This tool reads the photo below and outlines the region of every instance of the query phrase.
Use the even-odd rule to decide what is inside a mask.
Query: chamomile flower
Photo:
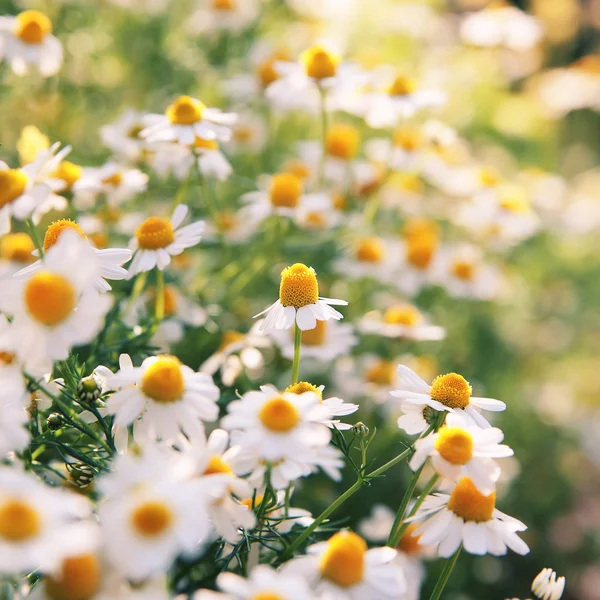
[[[531,590],[539,600],[560,600],[564,591],[566,580],[565,582],[565,577],[557,577],[557,574],[551,569],[545,568],[537,575],[532,584]]]
[[[425,233],[421,235],[409,236],[397,245],[397,270],[394,282],[399,290],[408,296],[414,296],[424,287],[432,284],[435,272],[435,262],[439,249],[439,240],[435,234]]]
[[[140,367],[126,367],[107,379],[107,385],[112,389],[118,389],[107,401],[108,414],[115,414],[115,424],[121,426],[134,424],[134,435],[136,439],[153,438],[161,438],[165,440],[178,440],[181,436],[181,432],[192,438],[202,437],[204,433],[203,421],[215,421],[218,415],[217,401],[220,392],[208,375],[195,372],[170,354],[146,358]]]
[[[393,565],[393,561],[396,556],[396,551],[387,547],[368,549],[365,540],[356,533],[346,530],[334,534],[328,541],[308,546],[307,556],[294,559],[284,565],[282,572],[303,576],[315,591],[327,598],[334,598],[338,600],[362,600],[366,598],[374,600],[391,600],[402,596],[406,588],[406,582],[401,569]]]
[[[482,409],[496,412],[505,410],[506,404],[496,399],[476,397],[472,396],[472,388],[465,378],[455,372],[437,376],[430,386],[413,371],[404,365],[399,365],[397,371],[401,379],[400,387],[391,392],[392,396],[400,399],[402,409],[406,414],[398,419],[398,426],[410,435],[422,432],[428,427],[423,412],[427,408],[439,411],[456,412],[482,428],[490,428],[490,425],[477,409]]]
[[[394,268],[397,262],[394,245],[389,240],[376,236],[363,236],[353,241],[345,256],[336,261],[335,268],[337,272],[353,279],[359,279],[372,278],[382,283],[389,282],[394,275]]]
[[[0,278],[12,277],[15,273],[35,261],[35,256],[32,254],[35,249],[34,243],[29,234],[22,232],[16,233],[9,233],[0,237]]]
[[[260,331],[265,331],[272,328],[279,329],[289,329],[296,324],[302,331],[314,329],[318,321],[338,320],[344,317],[330,305],[347,305],[347,301],[319,297],[316,274],[313,268],[300,263],[297,263],[282,270],[281,277],[279,299],[265,310],[254,316],[266,315]]]
[[[127,278],[127,270],[121,266],[131,259],[132,253],[129,249],[108,248],[98,249],[92,246],[82,228],[76,223],[67,219],[61,219],[50,224],[46,231],[43,242],[44,252],[48,252],[61,238],[64,232],[68,230],[76,232],[79,236],[89,244],[96,256],[98,267],[98,275],[95,281],[95,288],[100,292],[106,292],[112,289],[110,285],[106,280],[123,280]],[[16,278],[27,278],[43,269],[44,262],[39,260],[15,274]],[[38,255],[36,250],[33,255]]]
[[[100,134],[103,144],[114,154],[134,163],[142,160],[147,152],[147,144],[140,136],[140,132],[144,129],[143,114],[131,109],[124,111],[120,117],[113,123],[103,126],[100,130]]]
[[[147,126],[139,135],[150,143],[159,142],[176,142],[183,145],[192,145],[197,137],[207,140],[215,140],[228,141],[231,136],[231,130],[229,126],[235,122],[237,117],[234,113],[223,113],[219,109],[207,107],[197,99],[189,96],[181,96],[166,108],[165,114],[148,114],[144,119]]]
[[[250,221],[246,218],[243,209],[235,211],[227,209],[217,212],[206,221],[205,240],[215,241],[222,237],[228,245],[238,245],[247,242],[249,238],[255,235],[261,224],[259,221]]]
[[[210,526],[202,492],[197,482],[191,479],[191,462],[179,453],[165,447],[160,447],[147,443],[142,448],[140,452],[119,456],[113,464],[112,471],[97,482],[103,500],[99,509],[99,518],[102,529],[105,554],[115,569],[128,578],[141,579],[151,575],[165,572],[180,553],[194,553],[200,550],[200,545],[206,537]]]
[[[192,150],[196,157],[199,172],[206,177],[215,179],[219,181],[225,181],[233,172],[233,168],[219,147],[219,142],[214,139],[205,139],[197,137],[192,147]]]
[[[87,500],[80,495],[47,486],[31,474],[23,472],[16,467],[3,466],[0,470],[0,572],[7,575],[40,569],[48,573],[55,572],[59,567],[62,560],[74,537],[80,536],[81,531],[75,523],[91,515],[90,506]]]
[[[491,554],[497,556],[506,554],[508,548],[521,555],[529,553],[529,547],[516,533],[527,529],[523,523],[495,509],[496,499],[495,491],[488,495],[482,495],[469,477],[462,477],[449,494],[436,493],[427,497],[411,521],[424,520],[414,533],[419,536],[419,544],[436,546],[439,556],[447,558],[453,555],[462,544],[467,552],[477,555]]]
[[[404,125],[396,129],[393,133],[392,140],[382,138],[370,139],[365,146],[366,155],[370,160],[388,165],[391,169],[401,171],[417,172],[421,169],[426,147],[426,138],[422,130],[414,126],[408,126]]]
[[[334,320],[324,321],[317,320],[314,329],[302,330],[301,345],[301,355],[303,360],[311,360],[326,363],[340,356],[346,355],[359,342],[351,324],[343,324]],[[294,356],[294,330],[271,329],[267,332],[279,348],[285,358],[292,360]]]
[[[63,59],[63,50],[61,42],[52,34],[52,23],[48,16],[38,10],[27,10],[20,13],[15,17],[0,17],[0,60],[5,59],[10,65],[14,73],[20,76],[24,75],[32,68],[38,72],[42,77],[50,77],[58,73],[62,65]]]
[[[427,317],[414,305],[400,302],[392,304],[384,311],[370,311],[359,321],[358,328],[362,333],[379,335],[389,338],[395,338],[419,341],[436,341],[444,339],[446,332],[443,327],[432,325]]]
[[[241,112],[237,121],[232,126],[232,133],[231,138],[227,144],[227,149],[236,154],[253,153],[259,151],[263,148],[267,138],[267,127],[264,118],[252,112]]]
[[[494,458],[503,458],[514,455],[512,449],[500,443],[504,437],[502,431],[497,428],[483,429],[470,423],[458,414],[450,414],[446,417],[445,424],[438,431],[416,441],[415,446],[416,450],[409,464],[413,471],[418,470],[430,456],[434,469],[445,478],[457,481],[464,476],[468,476],[481,494],[488,495],[494,491],[501,472]]]
[[[190,33],[201,34],[213,34],[217,32],[228,31],[238,33],[249,26],[259,14],[260,5],[254,0],[198,0],[198,10],[190,18],[188,29]]]
[[[135,235],[130,242],[130,247],[134,252],[134,257],[130,266],[129,273],[130,278],[139,273],[149,271],[156,267],[162,271],[170,264],[172,256],[180,255],[186,248],[194,246],[199,243],[205,225],[203,221],[198,221],[183,227],[179,227],[186,217],[189,210],[186,205],[180,204],[175,207],[170,220],[159,217],[151,217],[142,222],[136,230]]]
[[[113,302],[109,295],[99,295],[93,288],[99,276],[99,265],[97,256],[90,244],[73,231],[65,231],[45,255],[40,267],[26,279],[15,280],[12,285],[0,287],[0,309],[13,317],[11,337],[14,341],[16,351],[32,366],[46,363],[48,359],[62,360],[67,358],[69,350],[74,346],[91,341],[101,328],[106,314]]]

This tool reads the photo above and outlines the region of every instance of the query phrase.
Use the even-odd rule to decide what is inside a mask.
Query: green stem
[[[413,447],[411,446],[404,451],[399,455],[389,461],[382,466],[377,469],[369,474],[364,477],[370,479],[377,477],[381,475],[390,468],[401,462],[410,456],[414,451]]]
[[[386,546],[396,548],[401,538],[399,534],[404,516],[404,514],[416,487],[417,483],[425,465],[423,462],[423,465],[414,473],[411,481],[403,497],[390,532]]]
[[[127,316],[133,307],[135,303],[145,287],[149,272],[145,271],[138,274],[136,278],[128,304],[124,312],[124,316]]]
[[[164,275],[163,271],[157,268],[156,273],[156,289],[155,316],[156,320],[160,323],[164,319],[165,305],[165,292]]]
[[[326,105],[326,92],[319,86],[320,99],[321,117],[322,143],[322,154],[319,169],[319,174],[318,181],[320,190],[324,186],[325,164],[327,153],[327,137],[328,123]]]
[[[33,241],[39,253],[39,257],[41,260],[44,256],[43,246],[39,238],[36,227],[31,218],[27,219],[27,224]]]
[[[449,559],[448,559],[432,593],[429,600],[439,600],[444,589],[461,552],[462,546],[460,546],[453,556]]]
[[[295,323],[294,348],[294,354],[292,370],[292,386],[298,382],[300,359],[300,353],[302,337],[302,332],[299,327],[297,323]]]
[[[439,474],[434,474],[430,479],[425,487],[420,494],[408,515],[407,518],[414,516],[424,501],[426,497],[430,494],[433,488],[437,482],[439,478]],[[401,539],[409,524],[405,521],[397,532],[397,537],[399,541]]]

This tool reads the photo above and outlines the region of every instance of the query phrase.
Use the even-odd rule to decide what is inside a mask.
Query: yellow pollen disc
[[[365,377],[368,382],[378,385],[387,386],[391,386],[394,382],[396,378],[396,364],[390,361],[387,361],[380,359],[372,365],[365,373]]]
[[[28,264],[34,261],[35,257],[30,254],[36,248],[30,236],[25,233],[14,233],[8,234],[0,238],[0,258],[5,260]]]
[[[413,326],[417,324],[421,316],[419,311],[414,306],[406,304],[407,305],[398,305],[390,307],[385,311],[383,319],[386,323],[400,325]]]
[[[36,536],[41,531],[41,520],[37,511],[23,501],[16,499],[12,499],[4,502],[0,507],[0,537],[10,542],[21,542]]]
[[[301,179],[292,173],[280,173],[273,176],[271,181],[269,193],[271,204],[276,207],[294,208],[298,205],[303,189],[303,185]]]
[[[385,256],[385,245],[382,239],[377,237],[362,238],[356,247],[355,254],[356,259],[363,262],[376,263],[381,262]]]
[[[261,409],[259,413],[259,419],[266,428],[274,432],[283,433],[290,431],[297,425],[300,420],[300,415],[296,407],[289,401],[281,397],[276,397],[266,402]]]
[[[123,177],[121,173],[117,172],[112,175],[101,180],[102,183],[106,185],[119,186],[121,185],[123,181]]]
[[[495,187],[500,183],[501,179],[499,172],[495,169],[491,167],[482,167],[479,172],[479,179],[481,184],[486,187]]]
[[[24,42],[28,44],[38,44],[42,43],[46,36],[52,32],[52,23],[46,15],[36,10],[27,10],[17,15],[16,20],[16,27],[14,33],[18,37]]]
[[[23,171],[19,169],[10,169],[6,170],[0,170],[0,208],[12,202],[21,196],[25,190],[28,181],[27,177]]]
[[[59,575],[55,577],[45,576],[44,585],[46,594],[50,600],[90,600],[99,592],[101,585],[101,568],[99,559],[94,554],[85,554],[80,556],[67,558],[63,562]]]
[[[274,64],[279,61],[286,62],[292,60],[290,53],[284,49],[278,49],[269,57],[260,63],[257,68],[257,75],[264,89],[281,77]]]
[[[327,78],[334,77],[337,72],[337,67],[339,63],[339,57],[329,52],[320,46],[314,46],[301,53],[300,60],[305,68],[306,75],[315,79],[320,80]]]
[[[285,600],[282,596],[276,593],[270,592],[261,592],[257,594],[252,596],[251,596],[249,600]]]
[[[310,168],[306,164],[299,160],[294,159],[287,162],[284,169],[284,172],[294,175],[301,180],[303,180],[309,177],[311,173]]]
[[[204,472],[204,475],[219,474],[233,474],[233,471],[229,465],[223,461],[221,457],[217,455],[210,456],[209,464]]]
[[[398,544],[397,550],[409,556],[415,556],[421,554],[423,547],[419,543],[420,536],[413,536],[419,525],[414,523],[409,523],[403,535]]]
[[[457,484],[450,496],[448,503],[448,509],[466,521],[479,522],[484,522],[492,519],[495,507],[496,493],[492,492],[488,497],[481,494],[469,477],[463,477]]]
[[[437,376],[432,383],[430,395],[432,399],[436,400],[449,407],[463,409],[469,405],[472,389],[469,383],[460,375],[456,373],[451,373]]]
[[[254,130],[252,127],[242,124],[236,124],[232,130],[233,138],[237,141],[241,143],[248,143],[253,139],[254,135]]]
[[[302,331],[302,336],[301,344],[308,346],[322,346],[326,340],[328,328],[327,322],[318,320],[317,319],[315,328]],[[291,331],[293,338],[293,328]]]
[[[0,365],[9,365],[13,364],[16,360],[16,355],[13,353],[5,351],[0,350]]]
[[[237,343],[244,340],[245,336],[243,333],[232,330],[228,330],[223,333],[218,351],[221,351],[233,344]]]
[[[76,305],[76,293],[75,289],[68,279],[58,274],[46,271],[42,271],[33,275],[27,282],[24,289],[24,300],[27,311],[35,320],[47,326],[58,325],[71,315]]]
[[[414,218],[407,220],[403,227],[403,235],[408,240],[413,240],[417,242],[422,238],[430,238],[435,243],[439,237],[440,233],[439,230],[439,226],[436,222],[422,218]]]
[[[166,219],[158,217],[150,217],[140,224],[136,230],[135,234],[137,239],[138,245],[140,249],[155,250],[169,246],[175,239],[174,231],[171,222]]]
[[[333,207],[337,210],[344,211],[347,207],[348,203],[347,199],[345,195],[339,192],[335,192],[332,197],[332,201]]]
[[[321,575],[341,587],[350,587],[362,581],[365,563],[365,555],[367,551],[367,544],[361,537],[351,531],[342,531],[333,535],[327,543],[327,548],[321,557],[319,567]]]
[[[217,140],[209,140],[196,136],[194,144],[195,148],[199,149],[214,150],[219,150],[219,145]]]
[[[52,174],[53,178],[61,179],[67,184],[67,188],[70,189],[74,184],[74,183],[80,179],[83,171],[82,167],[68,161],[62,161]]]
[[[63,232],[68,229],[76,231],[82,238],[86,238],[86,234],[78,224],[68,219],[61,219],[50,224],[47,229],[44,238],[43,247],[45,252],[46,252],[57,243]]]
[[[451,272],[455,277],[464,281],[472,281],[474,278],[476,270],[476,266],[471,262],[463,260],[455,260],[451,265]]]
[[[160,403],[170,403],[178,401],[182,396],[185,390],[185,385],[183,375],[181,369],[181,363],[176,357],[169,355],[161,355],[146,369],[142,377],[141,384],[141,388],[144,394],[153,400]]]
[[[101,219],[103,223],[108,224],[114,224],[118,223],[122,215],[122,211],[116,207],[105,206],[98,211],[97,216]]]
[[[310,226],[313,229],[323,229],[327,223],[323,213],[317,212],[310,212],[306,214],[306,225]]]
[[[416,82],[411,78],[403,76],[397,76],[393,82],[388,88],[387,91],[390,96],[407,96],[413,93],[416,89]]]
[[[198,100],[189,96],[180,96],[175,102],[168,106],[166,110],[166,115],[170,122],[175,125],[191,125],[201,121],[205,106],[205,105]]]
[[[413,194],[422,194],[424,187],[424,185],[419,175],[408,173],[396,173],[392,182],[393,184],[403,191]]]
[[[257,507],[261,504],[264,497],[264,495],[258,494],[257,493],[254,499],[254,505],[253,503],[253,499],[252,497],[246,498],[241,500],[241,504],[245,505],[250,511],[254,507],[252,506]]]
[[[219,229],[226,232],[234,229],[238,223],[238,220],[235,213],[230,211],[223,211],[225,212],[218,213],[216,219],[216,223]]]
[[[314,269],[301,263],[297,263],[284,269],[281,274],[281,279],[279,296],[281,304],[285,307],[292,306],[298,309],[308,305],[315,304],[318,300],[318,283]]]
[[[237,6],[237,0],[212,0],[212,9],[220,11],[232,11],[236,10]]]
[[[94,247],[98,249],[103,249],[108,247],[108,243],[109,239],[107,233],[98,231],[100,232],[91,233],[88,238]]]
[[[134,511],[131,518],[133,526],[137,533],[145,537],[155,537],[160,535],[169,529],[174,519],[174,517],[169,507],[161,502],[155,501],[151,501],[143,504]]]
[[[415,128],[404,127],[396,130],[393,134],[393,144],[398,147],[406,151],[411,152],[415,151],[421,148],[424,143],[423,136],[419,130]]]
[[[473,439],[470,433],[458,427],[453,427],[443,426],[438,432],[438,436],[435,442],[435,448],[442,457],[448,462],[454,465],[464,465],[472,459],[473,455]]]
[[[530,206],[526,195],[524,191],[518,188],[513,188],[511,187],[501,194],[499,201],[500,208],[513,213],[520,214],[525,214],[530,212]]]
[[[322,401],[322,393],[320,389],[316,386],[310,383],[306,382],[298,382],[287,387],[285,391],[286,392],[300,395],[307,392],[314,392]]]
[[[327,131],[325,142],[326,149],[326,153],[331,156],[345,160],[350,160],[356,156],[360,141],[360,137],[356,128],[350,125],[344,124],[338,124],[330,127]]]
[[[429,237],[420,237],[419,239],[409,238],[407,240],[406,251],[406,260],[414,267],[421,270],[425,270],[432,262],[437,246],[437,241]]]

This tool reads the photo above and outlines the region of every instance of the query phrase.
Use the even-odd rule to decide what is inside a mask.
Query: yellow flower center
[[[199,149],[214,150],[219,150],[219,145],[217,140],[209,140],[196,136],[194,144],[195,148]]]
[[[30,254],[35,248],[34,244],[30,236],[25,233],[8,234],[0,238],[0,258],[5,260],[28,264],[34,261],[35,257]]]
[[[261,504],[264,497],[264,495],[260,494],[256,494],[254,498],[254,503],[252,497],[246,498],[241,500],[241,504],[245,506],[250,510],[251,510],[255,507],[257,507]]]
[[[169,246],[175,239],[173,227],[170,221],[166,219],[158,217],[150,217],[140,224],[136,230],[136,236],[139,248],[147,250],[155,250]]]
[[[330,127],[327,131],[325,142],[326,149],[326,153],[331,156],[345,160],[350,160],[356,156],[360,141],[360,137],[356,128],[350,125],[344,124],[338,124]]]
[[[385,256],[385,245],[382,239],[377,237],[370,237],[359,240],[359,241],[355,251],[355,255],[356,259],[363,262],[376,263],[381,262]]]
[[[285,172],[274,175],[271,180],[269,193],[271,204],[276,207],[294,208],[298,205],[303,189],[303,185],[301,179],[292,173]]]
[[[310,168],[304,162],[294,159],[287,162],[284,169],[284,172],[294,175],[301,180],[303,180],[309,177],[311,173]]]
[[[235,11],[237,7],[237,0],[212,0],[212,9],[220,11],[229,11],[227,12]]]
[[[315,328],[302,331],[302,344],[308,346],[323,346],[327,336],[328,326],[326,321],[317,320]],[[291,331],[293,336],[293,328]]]
[[[52,600],[90,600],[99,592],[101,585],[101,569],[100,562],[94,554],[85,554],[80,556],[67,558],[63,561],[60,572],[57,577],[46,576],[44,583],[46,595]]]
[[[169,529],[173,522],[174,516],[169,507],[163,503],[158,501],[150,501],[141,505],[133,512],[131,520],[133,526],[137,533],[145,537],[157,537]]]
[[[176,357],[169,355],[160,356],[146,368],[141,381],[141,388],[144,394],[153,400],[160,403],[170,403],[178,401],[182,396],[185,390],[185,385],[183,375],[181,369],[181,363]]]
[[[198,100],[189,96],[181,96],[166,108],[166,115],[170,122],[175,125],[191,125],[199,122],[202,118],[205,107],[205,105]]]
[[[464,260],[455,260],[451,265],[451,272],[455,277],[464,281],[472,281],[474,278],[476,270],[476,266],[472,262]]]
[[[454,465],[464,465],[472,459],[473,455],[473,439],[471,434],[463,429],[458,427],[453,427],[443,426],[438,432],[438,436],[435,442],[435,448],[442,457],[448,462]]]
[[[306,382],[298,382],[287,387],[285,391],[286,392],[300,395],[307,392],[314,392],[322,401],[322,393],[320,389],[316,386],[310,383]]]
[[[22,195],[25,190],[28,181],[27,177],[23,171],[19,169],[10,169],[6,170],[0,170],[0,208],[14,201]]]
[[[413,218],[408,220],[407,220],[403,227],[403,234],[407,240],[411,240],[418,241],[423,238],[431,238],[432,243],[436,243],[439,236],[439,225],[434,221],[422,218]]]
[[[493,187],[498,186],[501,180],[501,177],[498,171],[491,167],[482,167],[479,172],[479,179],[481,184],[486,187]]]
[[[463,409],[469,405],[472,389],[469,383],[460,375],[456,373],[451,373],[437,376],[432,383],[430,395],[432,399],[436,400],[449,407]]]
[[[418,238],[408,238],[406,248],[406,259],[414,268],[421,270],[426,270],[433,260],[437,246],[437,240],[429,236],[422,236]]]
[[[70,316],[75,308],[77,298],[75,289],[69,280],[62,276],[52,272],[44,271],[35,274],[25,283],[24,294],[25,306],[30,316],[40,323],[47,326],[55,326],[62,322]]]
[[[362,581],[365,563],[365,555],[367,551],[367,544],[361,537],[351,531],[341,531],[332,536],[327,543],[327,547],[320,560],[319,569],[322,576],[341,587],[351,587]]]
[[[416,83],[414,79],[404,76],[397,76],[394,80],[392,84],[388,87],[387,91],[390,96],[407,96],[413,93],[416,89]]]
[[[335,76],[337,72],[337,68],[340,58],[320,46],[313,46],[302,53],[300,59],[305,69],[306,75],[319,81],[326,78],[330,78]]]
[[[244,340],[245,336],[244,334],[233,330],[228,330],[223,333],[218,351],[221,351],[233,344]]]
[[[37,511],[26,503],[18,499],[11,499],[4,502],[0,507],[0,536],[9,542],[21,542],[36,536],[41,531],[41,520]]]
[[[204,470],[204,475],[219,474],[233,474],[233,470],[231,468],[221,457],[222,456],[214,455],[210,457],[209,463],[205,471]]]
[[[176,314],[178,306],[178,295],[175,286],[170,285],[166,285],[164,288],[163,298],[164,296],[164,313],[166,317]],[[154,306],[156,299],[156,289],[152,289],[152,302]]]
[[[270,592],[266,591],[268,592],[261,592],[255,595],[251,596],[249,600],[286,600],[282,596],[276,593]]]
[[[390,361],[386,361],[382,359],[379,359],[366,371],[365,376],[367,382],[383,386],[392,386],[396,378],[396,364]]]
[[[261,409],[259,413],[259,419],[266,428],[274,432],[283,433],[290,431],[297,425],[300,420],[300,415],[296,407],[289,401],[282,397],[276,397],[266,402]]]
[[[412,173],[396,173],[391,181],[399,190],[413,194],[422,194],[424,189],[424,185],[419,175]]]
[[[52,177],[63,180],[66,184],[68,189],[71,189],[75,182],[80,179],[83,171],[82,167],[71,162],[63,160],[52,174]]]
[[[522,189],[514,187],[509,187],[500,195],[499,202],[500,208],[512,213],[523,214],[530,212],[530,206],[526,194]]]
[[[68,229],[76,231],[82,238],[86,238],[86,234],[78,224],[68,219],[62,219],[53,222],[48,227],[45,234],[43,243],[44,251],[46,252],[57,243],[63,232]]]
[[[280,292],[279,293],[281,304],[285,307],[292,306],[298,309],[308,305],[315,304],[318,300],[318,283],[314,269],[301,263],[297,263],[284,269],[281,274]]]
[[[311,227],[313,229],[323,229],[327,223],[325,216],[319,212],[313,211],[307,213],[305,218],[306,225]]]
[[[231,211],[224,211],[217,214],[216,221],[217,225],[220,230],[225,232],[230,231],[234,229],[238,223],[237,217],[235,213]]]
[[[1,350],[0,351],[0,365],[9,365],[13,364],[16,360],[16,356],[14,353]]]
[[[105,206],[98,211],[97,216],[106,224],[114,224],[118,223],[122,216],[122,212],[118,207]]]
[[[123,181],[123,177],[121,172],[118,171],[113,174],[101,180],[102,183],[106,185],[119,186],[121,185]]]
[[[404,533],[397,546],[397,550],[409,556],[417,556],[422,553],[423,547],[419,543],[420,536],[414,536],[415,531],[418,529],[419,525],[414,523],[409,523]]]
[[[412,326],[413,326],[419,322],[421,315],[417,308],[411,305],[406,304],[404,305],[396,305],[388,308],[385,312],[383,317],[385,322],[390,324]]]
[[[105,232],[99,231],[90,234],[88,238],[94,247],[100,249],[108,247],[108,242],[109,240],[108,236]]]
[[[412,152],[421,148],[424,142],[422,133],[416,128],[403,127],[394,131],[393,136],[393,144],[398,147],[408,152]]]
[[[44,14],[36,10],[27,10],[17,15],[16,20],[15,35],[28,44],[39,44],[43,42],[46,36],[52,32],[52,24],[49,18]]]
[[[492,519],[495,507],[496,493],[494,492],[488,496],[482,495],[473,483],[469,477],[462,477],[452,492],[448,502],[448,509],[466,521],[479,522],[484,522]]]
[[[335,192],[333,195],[332,200],[333,207],[337,210],[342,211],[346,209],[348,205],[347,197],[343,194],[339,192]]]

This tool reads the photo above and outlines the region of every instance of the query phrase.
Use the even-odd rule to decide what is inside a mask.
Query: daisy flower
[[[36,250],[34,243],[29,234],[23,232],[6,234],[0,237],[0,278],[11,277],[18,271],[35,261],[35,256],[31,254]]]
[[[388,165],[393,170],[399,171],[416,172],[420,170],[422,161],[426,147],[426,137],[420,128],[405,125],[396,129],[393,133],[392,140],[382,138],[372,139],[365,144],[365,154],[372,161]]]
[[[37,224],[43,215],[53,209],[54,205],[51,196],[52,189],[44,180],[45,174],[60,162],[64,156],[70,152],[70,147],[66,147],[57,152],[60,144],[56,143],[50,149],[40,151],[34,161],[20,168],[12,169],[5,163],[0,160],[0,236],[11,231],[11,217],[22,221],[32,218],[33,222]]]
[[[190,18],[188,30],[191,34],[213,34],[224,31],[238,33],[249,26],[259,14],[261,5],[254,0],[198,0],[198,10]]]
[[[181,363],[176,357],[169,354],[146,358],[140,367],[126,367],[107,379],[107,385],[112,389],[118,390],[107,400],[107,412],[115,415],[115,425],[124,426],[134,423],[134,435],[135,439],[154,438],[161,438],[166,441],[179,439],[182,431],[189,437],[198,438],[204,435],[203,421],[215,421],[218,415],[218,408],[216,401],[219,396],[219,390],[208,375],[194,372],[191,368]]]
[[[12,285],[0,287],[0,309],[12,317],[12,336],[17,351],[33,369],[37,365],[46,363],[48,359],[65,360],[71,347],[92,341],[101,328],[106,314],[112,304],[112,298],[107,295],[100,295],[92,288],[99,277],[98,258],[90,244],[77,233],[70,230],[64,232],[57,243],[52,246],[45,255],[40,267],[26,279],[16,279]]]
[[[232,135],[227,145],[228,150],[233,153],[239,154],[248,153],[255,153],[261,150],[264,146],[268,135],[266,122],[263,117],[252,112],[240,112],[238,121],[232,125]]]
[[[410,435],[422,432],[428,427],[424,414],[428,412],[427,408],[439,411],[456,412],[482,428],[490,428],[490,425],[477,409],[482,409],[496,412],[505,410],[506,404],[498,400],[472,396],[472,388],[465,378],[455,372],[437,376],[430,386],[412,370],[403,365],[399,365],[397,371],[401,379],[399,388],[391,392],[392,396],[400,399],[402,409],[406,414],[398,419],[398,426]]]
[[[545,568],[537,575],[532,584],[531,590],[539,600],[560,600],[564,591],[566,581],[564,577],[557,577],[557,574],[551,569]]]
[[[377,236],[364,236],[354,241],[353,247],[346,252],[347,256],[336,261],[334,266],[337,272],[345,275],[349,278],[356,279],[372,278],[382,283],[389,282],[394,275],[394,270],[397,260],[395,256],[393,245],[389,241]]]
[[[106,280],[123,280],[127,278],[127,270],[121,266],[131,259],[132,253],[129,249],[106,248],[98,249],[92,246],[82,228],[76,223],[67,219],[61,219],[50,224],[46,231],[43,242],[43,247],[45,254],[55,245],[67,230],[74,231],[89,244],[96,256],[99,274],[95,281],[95,288],[100,292],[106,292],[112,289],[110,285]],[[44,263],[41,259],[15,274],[16,278],[28,278],[33,274],[38,272],[44,268]],[[32,253],[38,257],[37,249]]]
[[[127,108],[115,122],[101,127],[100,134],[102,142],[114,155],[122,157],[128,161],[135,163],[140,161],[145,157],[147,150],[147,145],[145,141],[140,138],[140,132],[144,129],[143,114],[137,111]]]
[[[4,59],[9,62],[14,73],[20,76],[25,75],[33,66],[42,77],[49,77],[57,74],[63,63],[63,50],[61,42],[52,34],[52,21],[43,13],[36,10],[27,10],[20,13],[15,17],[0,17],[0,60]]]
[[[249,238],[255,235],[261,224],[260,221],[250,220],[246,219],[243,209],[236,211],[225,209],[214,213],[206,222],[205,240],[210,241],[217,241],[222,238],[229,245],[237,245],[247,242]]]
[[[439,249],[439,241],[436,235],[426,233],[422,235],[408,236],[398,245],[397,256],[396,275],[394,279],[396,286],[402,293],[408,296],[415,296],[422,288],[432,284],[435,271],[435,262]]]
[[[7,575],[40,569],[47,573],[56,571],[74,536],[81,535],[76,522],[91,515],[90,504],[83,496],[42,484],[35,476],[21,471],[16,467],[2,466],[0,470],[0,572]]]
[[[436,341],[444,339],[446,334],[445,328],[432,325],[427,317],[414,305],[406,303],[391,304],[385,311],[373,311],[366,314],[358,324],[358,329],[363,333],[380,335],[384,337],[404,339],[419,341]]]
[[[265,331],[272,328],[279,329],[288,329],[295,325],[304,331],[314,329],[318,321],[326,321],[330,319],[340,320],[344,316],[330,305],[347,305],[347,301],[318,297],[318,283],[314,269],[301,263],[297,263],[284,269],[281,274],[279,299],[269,307],[254,317],[266,315],[260,331]]]
[[[445,424],[438,431],[416,441],[415,446],[416,450],[409,464],[413,471],[417,471],[425,462],[431,456],[434,469],[444,477],[458,482],[463,476],[468,476],[481,494],[488,495],[495,490],[495,485],[502,471],[493,458],[505,458],[514,454],[511,448],[500,443],[504,436],[499,428],[489,428],[483,429],[471,423],[458,414],[450,414],[446,417]]]
[[[307,556],[293,559],[284,565],[281,572],[296,574],[306,579],[316,593],[339,600],[363,600],[367,598],[374,600],[392,600],[402,596],[407,587],[402,570],[392,564],[397,552],[391,548],[385,547],[369,549],[363,538],[351,531],[344,530],[334,534],[328,541],[308,546]]]
[[[495,491],[488,495],[482,495],[469,477],[462,477],[449,494],[436,493],[427,497],[415,515],[406,521],[416,521],[424,520],[414,533],[420,537],[419,544],[436,546],[439,556],[447,558],[453,555],[462,544],[467,552],[477,555],[491,554],[497,556],[506,554],[508,548],[521,555],[529,553],[529,547],[518,537],[517,532],[524,531],[527,527],[521,522],[495,509],[496,497]]]
[[[167,447],[160,447],[146,443],[139,452],[120,456],[113,462],[112,472],[99,479],[98,486],[102,499],[99,509],[99,518],[102,529],[104,550],[109,561],[123,576],[133,579],[142,579],[154,574],[164,573],[180,553],[192,554],[200,550],[200,544],[206,537],[210,526],[202,492],[197,482],[191,479],[191,463],[179,453]]]
[[[339,356],[345,355],[358,343],[358,339],[354,332],[354,327],[350,324],[342,324],[334,320],[326,321],[317,320],[315,328],[302,331],[301,342],[301,354],[303,361],[312,359],[322,364],[329,362]],[[268,333],[278,347],[285,358],[292,360],[294,356],[294,330],[270,329]]]
[[[189,96],[181,96],[166,108],[165,114],[148,114],[144,119],[147,126],[139,135],[150,143],[159,142],[176,142],[183,145],[192,145],[197,137],[207,140],[215,140],[228,141],[231,136],[230,126],[236,121],[237,117],[234,113],[223,113],[219,109],[207,107],[197,99]]]
[[[217,584],[220,589],[230,595],[232,600],[255,600],[263,598],[266,600],[270,599],[285,600],[314,600],[314,595],[302,577],[289,574],[285,574],[266,565],[257,565],[251,570],[248,580],[232,573],[223,573],[217,577]],[[194,600],[200,600],[200,598],[194,597]]]
[[[252,380],[258,379],[263,370],[265,362],[261,349],[271,348],[271,342],[269,338],[260,332],[262,322],[260,321],[253,325],[249,332],[245,334],[231,329],[222,333],[220,345],[215,353],[200,366],[200,372],[212,375],[219,373],[224,386],[230,387],[243,372]]]
[[[134,257],[129,269],[129,277],[157,268],[162,271],[170,264],[172,256],[180,255],[185,249],[198,244],[205,226],[203,221],[198,221],[184,227],[180,227],[187,215],[189,210],[186,205],[180,204],[175,207],[170,220],[159,217],[151,217],[142,222],[137,228],[134,236],[130,242],[130,247],[134,252]]]

